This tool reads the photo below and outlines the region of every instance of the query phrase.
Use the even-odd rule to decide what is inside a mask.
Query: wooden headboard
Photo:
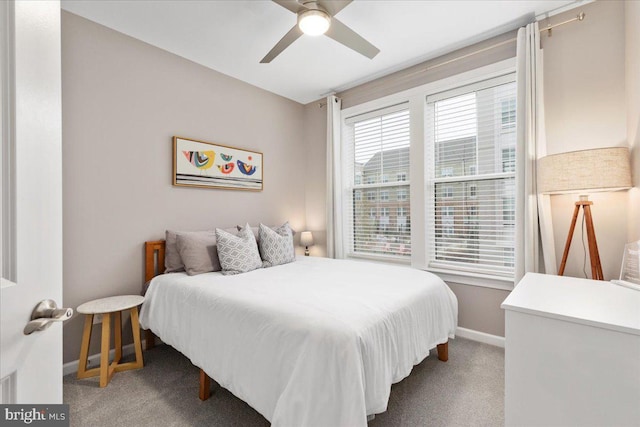
[[[160,240],[158,241],[149,241],[145,242],[145,282],[149,281],[156,276],[164,273],[165,267],[165,240]]]

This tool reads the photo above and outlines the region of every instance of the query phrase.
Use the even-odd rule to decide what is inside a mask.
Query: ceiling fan
[[[271,0],[297,15],[297,23],[271,50],[259,63],[269,63],[303,34],[312,35],[325,35],[359,53],[371,59],[381,51],[337,19],[335,15],[352,2],[351,0]]]

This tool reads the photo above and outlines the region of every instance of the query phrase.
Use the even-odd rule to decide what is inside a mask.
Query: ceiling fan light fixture
[[[329,29],[331,21],[329,15],[324,11],[317,9],[302,11],[298,16],[298,25],[301,31],[305,34],[312,36],[322,35]]]

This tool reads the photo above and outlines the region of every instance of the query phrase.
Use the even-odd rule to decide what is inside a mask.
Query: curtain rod
[[[437,68],[462,59],[499,47],[517,40],[515,37],[481,49],[451,59],[431,66],[426,67],[413,73],[406,75],[410,76],[421,72],[425,72],[435,68]],[[546,31],[548,36],[552,37],[552,29],[575,21],[583,21],[586,15],[583,11],[574,18],[552,25],[547,25],[544,29],[539,29],[539,33]]]
[[[513,42],[518,39],[514,37],[477,50],[430,66],[425,67],[400,77],[398,79],[405,79],[413,76],[461,60],[496,48]],[[545,28],[539,29],[539,33],[547,32],[548,37],[552,37],[552,29],[576,21],[583,21],[586,15],[584,12],[581,12],[575,17],[553,25],[548,24]],[[319,107],[321,108],[326,105],[326,102],[320,102]]]
[[[575,18],[569,19],[559,23],[553,25],[549,25],[549,24],[544,28],[539,30],[540,33],[544,32],[542,31],[547,31],[547,34],[550,38],[552,35],[552,29],[575,21],[583,21],[586,15],[584,12],[580,12]]]

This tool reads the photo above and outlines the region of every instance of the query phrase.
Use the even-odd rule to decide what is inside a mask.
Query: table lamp
[[[561,263],[558,274],[563,276],[579,211],[582,207],[587,232],[592,278],[596,280],[604,280],[590,206],[594,203],[589,201],[587,194],[593,192],[626,190],[632,187],[630,166],[629,151],[627,147],[611,147],[570,152],[547,156],[538,160],[537,178],[538,192],[545,194],[554,194],[575,193],[580,195],[579,200],[575,202],[575,207],[565,246]]]
[[[314,242],[313,241],[313,236],[311,232],[309,231],[305,231],[301,233],[300,244],[301,246],[305,246],[305,256],[309,256],[309,246],[313,246]]]

